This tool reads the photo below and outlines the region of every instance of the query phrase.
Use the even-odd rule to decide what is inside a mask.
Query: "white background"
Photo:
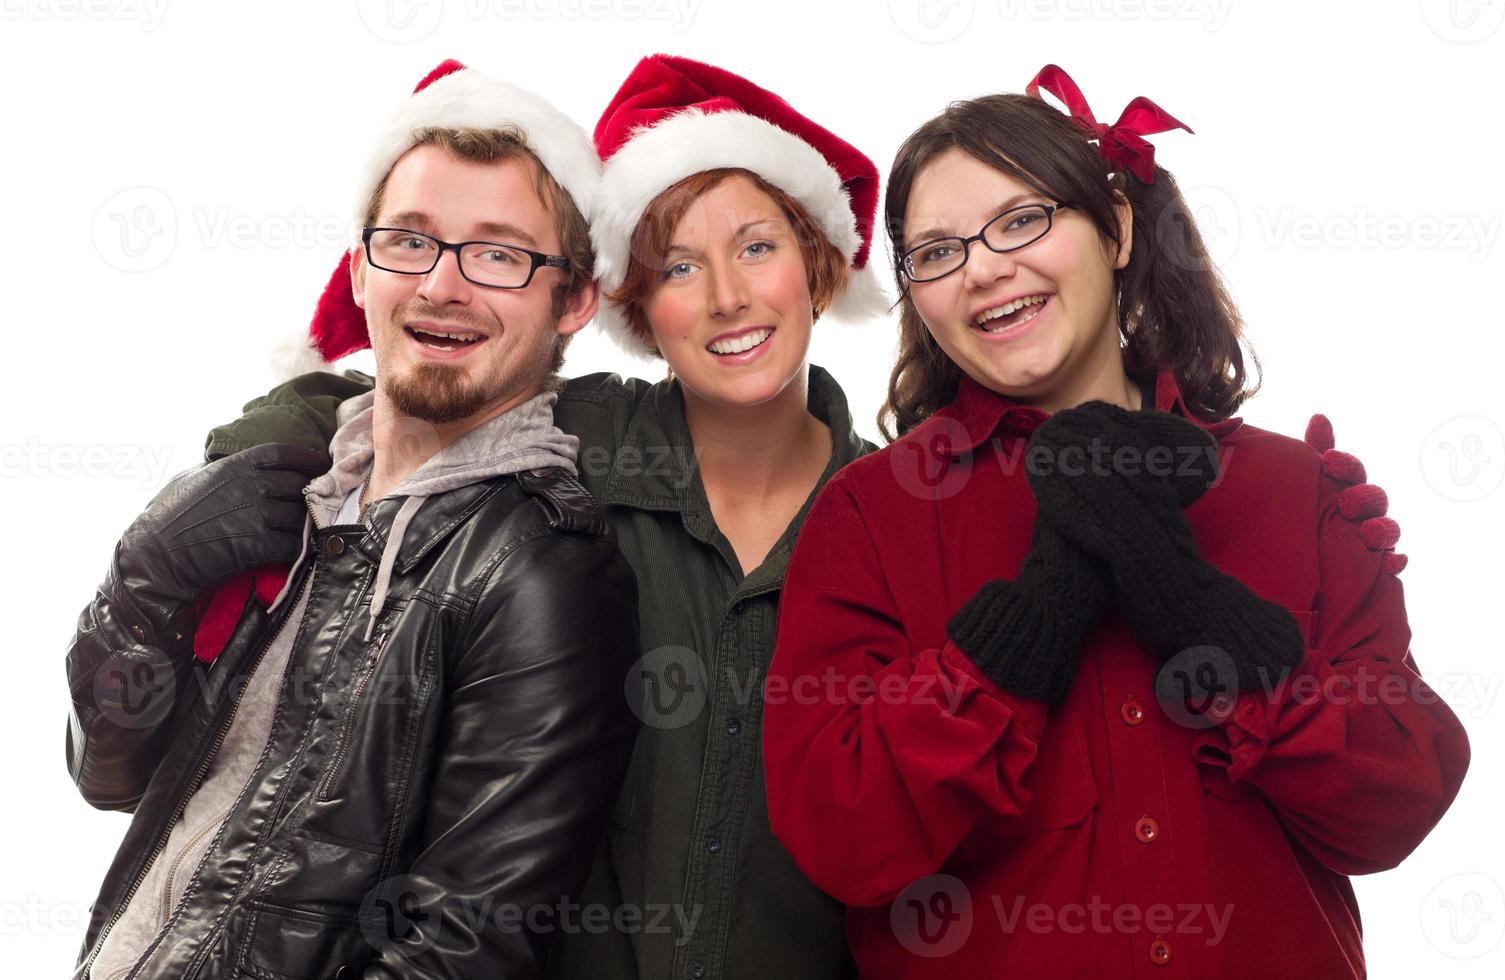
[[[1435,832],[1398,870],[1356,880],[1374,978],[1505,976],[1505,851],[1499,819],[1502,724],[1500,627],[1505,401],[1501,393],[1501,91],[1505,78],[1505,0],[1298,3],[1243,0],[900,0],[735,4],[695,0],[398,0],[238,4],[151,0],[0,0],[4,316],[3,463],[5,558],[0,578],[10,668],[4,694],[5,807],[0,815],[0,925],[7,977],[60,976],[71,967],[90,901],[129,818],[93,811],[75,793],[64,768],[64,649],[117,536],[166,478],[198,460],[206,432],[272,383],[265,354],[281,335],[301,329],[343,246],[354,164],[375,124],[433,65],[450,56],[544,93],[588,127],[639,56],[658,50],[714,61],[767,85],[868,153],[885,173],[900,140],[952,98],[1019,89],[1047,61],[1066,67],[1106,122],[1134,95],[1148,95],[1197,131],[1155,137],[1160,162],[1178,175],[1248,320],[1267,384],[1242,414],[1249,422],[1299,437],[1314,411],[1332,418],[1339,447],[1357,454],[1388,493],[1412,564],[1403,572],[1417,661],[1470,729],[1474,761],[1459,798]],[[893,356],[894,328],[886,321],[861,329],[817,329],[812,360],[835,371],[869,437]],[[588,330],[571,348],[567,373],[607,369],[660,376],[654,365],[629,361]]]

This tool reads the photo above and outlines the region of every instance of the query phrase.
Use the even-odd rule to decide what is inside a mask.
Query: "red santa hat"
[[[355,249],[361,248],[359,236],[369,198],[400,157],[412,148],[414,132],[427,127],[498,129],[516,132],[553,178],[568,193],[581,213],[588,215],[595,206],[601,163],[584,129],[538,95],[487,76],[452,59],[443,62],[420,81],[413,94],[384,124],[364,162],[353,202],[355,238],[322,293],[308,331],[282,347],[274,357],[274,371],[281,380],[314,370],[327,369],[332,361],[370,346],[364,312],[354,303],[348,267]]]
[[[604,166],[596,207],[590,215],[597,276],[604,294],[619,288],[628,276],[631,235],[655,196],[692,174],[725,167],[749,170],[798,201],[846,259],[853,274],[822,316],[856,324],[886,311],[890,301],[868,262],[878,200],[879,180],[875,164],[854,147],[796,111],[783,98],[731,72],[693,60],[659,54],[640,60],[597,122],[593,137]],[[629,328],[623,310],[604,296],[595,321],[624,349],[642,354],[650,349]]]

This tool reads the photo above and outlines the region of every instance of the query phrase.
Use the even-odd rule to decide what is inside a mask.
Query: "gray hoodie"
[[[282,681],[307,604],[309,575],[283,625],[248,678],[227,734],[200,786],[186,804],[163,850],[158,854],[124,912],[111,929],[89,972],[92,980],[116,980],[126,976],[165,925],[202,860],[213,860],[220,829],[248,788],[270,734],[282,688]],[[406,529],[427,498],[500,475],[556,465],[575,475],[579,440],[553,425],[554,392],[544,392],[468,432],[432,456],[386,496],[405,498],[387,535],[372,593],[365,642],[380,614]],[[333,468],[303,489],[311,516],[304,523],[302,548],[284,587],[268,609],[275,612],[287,599],[298,568],[308,557],[313,528],[334,525],[347,505],[352,507],[374,459],[373,421],[375,389],[342,402],[337,411],[338,426],[329,447]]]

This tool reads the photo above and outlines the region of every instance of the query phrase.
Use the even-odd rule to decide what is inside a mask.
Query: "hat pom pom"
[[[285,337],[275,345],[269,359],[274,377],[278,383],[313,371],[332,371],[333,367],[326,361],[306,330],[300,330]]]
[[[893,300],[869,263],[860,268],[852,270],[845,288],[832,302],[821,318],[851,326],[862,326],[873,320],[886,316],[893,305]]]

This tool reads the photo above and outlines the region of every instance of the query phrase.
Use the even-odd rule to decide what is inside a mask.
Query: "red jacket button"
[[[1135,832],[1137,839],[1146,844],[1154,842],[1158,837],[1159,830],[1157,821],[1147,816],[1139,819],[1135,827]]]
[[[1153,964],[1161,966],[1168,964],[1171,958],[1171,946],[1166,940],[1157,937],[1150,945],[1149,950],[1150,959]]]
[[[1131,697],[1121,707],[1121,714],[1125,723],[1131,726],[1138,726],[1144,721],[1144,713],[1142,708],[1135,699]]]

